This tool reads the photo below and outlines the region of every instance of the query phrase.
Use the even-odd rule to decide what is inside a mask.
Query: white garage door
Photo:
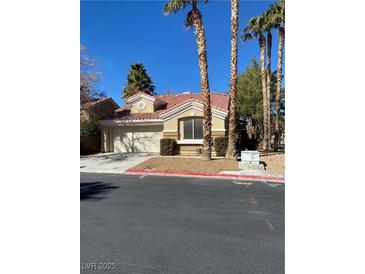
[[[138,127],[115,127],[113,131],[114,139],[114,152],[160,152],[160,140],[162,136],[163,125],[158,126]]]

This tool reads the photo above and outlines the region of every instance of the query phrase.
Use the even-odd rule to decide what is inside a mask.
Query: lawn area
[[[210,161],[204,161],[198,158],[192,158],[175,156],[173,157],[157,157],[151,158],[132,168],[140,170],[149,169],[155,169],[156,171],[169,172],[197,172],[214,173],[218,173],[221,171],[237,171],[238,167],[238,163],[237,161],[222,159],[214,159]]]
[[[131,169],[141,170],[152,169],[156,171],[167,172],[191,172],[214,173],[218,173],[222,171],[238,171],[238,161],[229,160],[223,159],[214,159],[210,161],[203,161],[199,158],[195,158],[176,156],[169,156],[167,157],[154,157],[147,160],[146,161],[135,166]],[[266,164],[266,170],[271,173],[278,173],[284,175],[285,171],[285,153],[272,153],[268,155],[260,155],[260,161],[265,162]]]

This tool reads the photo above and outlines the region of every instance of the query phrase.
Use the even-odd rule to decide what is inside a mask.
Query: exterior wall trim
[[[138,125],[147,125],[145,126],[154,125],[163,125],[163,120],[153,119],[147,119],[143,120],[101,120],[99,121],[102,126],[120,126],[127,125],[125,126],[131,125],[129,126]]]
[[[203,144],[203,139],[183,139],[181,140],[177,140],[177,144]]]
[[[132,104],[133,103],[140,99],[143,99],[149,102],[154,103],[156,99],[156,98],[153,97],[149,95],[145,94],[136,94],[132,96],[127,99],[126,98],[126,103]]]
[[[219,129],[213,129],[212,127],[212,132],[216,132],[225,131],[227,130],[223,128]]]
[[[170,119],[187,110],[192,109],[203,111],[203,104],[195,101],[191,101],[172,109],[160,115],[161,118],[165,121]],[[227,112],[222,111],[215,108],[211,108],[212,112],[212,116],[219,117],[217,118],[225,119],[227,116]]]

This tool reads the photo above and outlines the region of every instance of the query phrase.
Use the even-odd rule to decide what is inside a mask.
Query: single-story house
[[[178,153],[182,155],[197,155],[203,143],[203,105],[201,93],[192,93],[186,92],[179,94],[171,94],[160,96],[151,96],[141,92],[127,98],[125,106],[116,110],[112,116],[100,121],[102,133],[101,148],[102,152],[160,152],[160,138],[174,138],[177,142],[178,148]],[[227,93],[212,93],[211,94],[212,122],[212,137],[222,136],[226,136],[228,105],[229,98]],[[212,145],[212,155],[216,155]]]

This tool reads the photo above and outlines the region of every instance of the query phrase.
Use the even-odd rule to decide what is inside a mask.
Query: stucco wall
[[[154,107],[153,103],[150,102],[143,99],[141,99],[136,102],[132,104],[131,109],[131,113],[149,113],[154,112]],[[140,102],[144,102],[145,104],[145,109],[142,110],[138,108],[138,105]]]
[[[160,152],[160,140],[162,137],[162,125],[155,125],[153,126],[139,126],[113,127],[113,140],[114,152]]]
[[[193,109],[189,109],[170,119],[164,122],[164,137],[169,138],[173,138],[179,140],[183,138],[183,120],[184,118],[193,117],[201,117],[203,116],[203,112],[199,110]],[[212,135],[215,136],[224,136],[225,134],[225,120],[217,117],[212,116]]]
[[[145,126],[121,126],[103,127],[102,136],[102,151],[129,152],[159,152],[159,144],[161,138],[172,138],[178,140],[183,140],[183,122],[184,118],[193,117],[203,117],[203,111],[191,108],[165,121],[163,125]],[[224,136],[226,135],[225,126],[225,119],[212,116],[212,137]],[[196,150],[203,146],[200,144],[178,144],[178,152],[183,155],[197,155]],[[153,103],[141,99],[133,104],[131,110],[142,111],[138,109],[138,104],[140,101],[144,101],[147,107],[142,112],[153,112]],[[215,156],[214,146],[212,144],[212,155]]]
[[[101,129],[101,151],[104,152],[113,152],[114,148],[113,139],[113,127],[107,126],[102,126]]]

